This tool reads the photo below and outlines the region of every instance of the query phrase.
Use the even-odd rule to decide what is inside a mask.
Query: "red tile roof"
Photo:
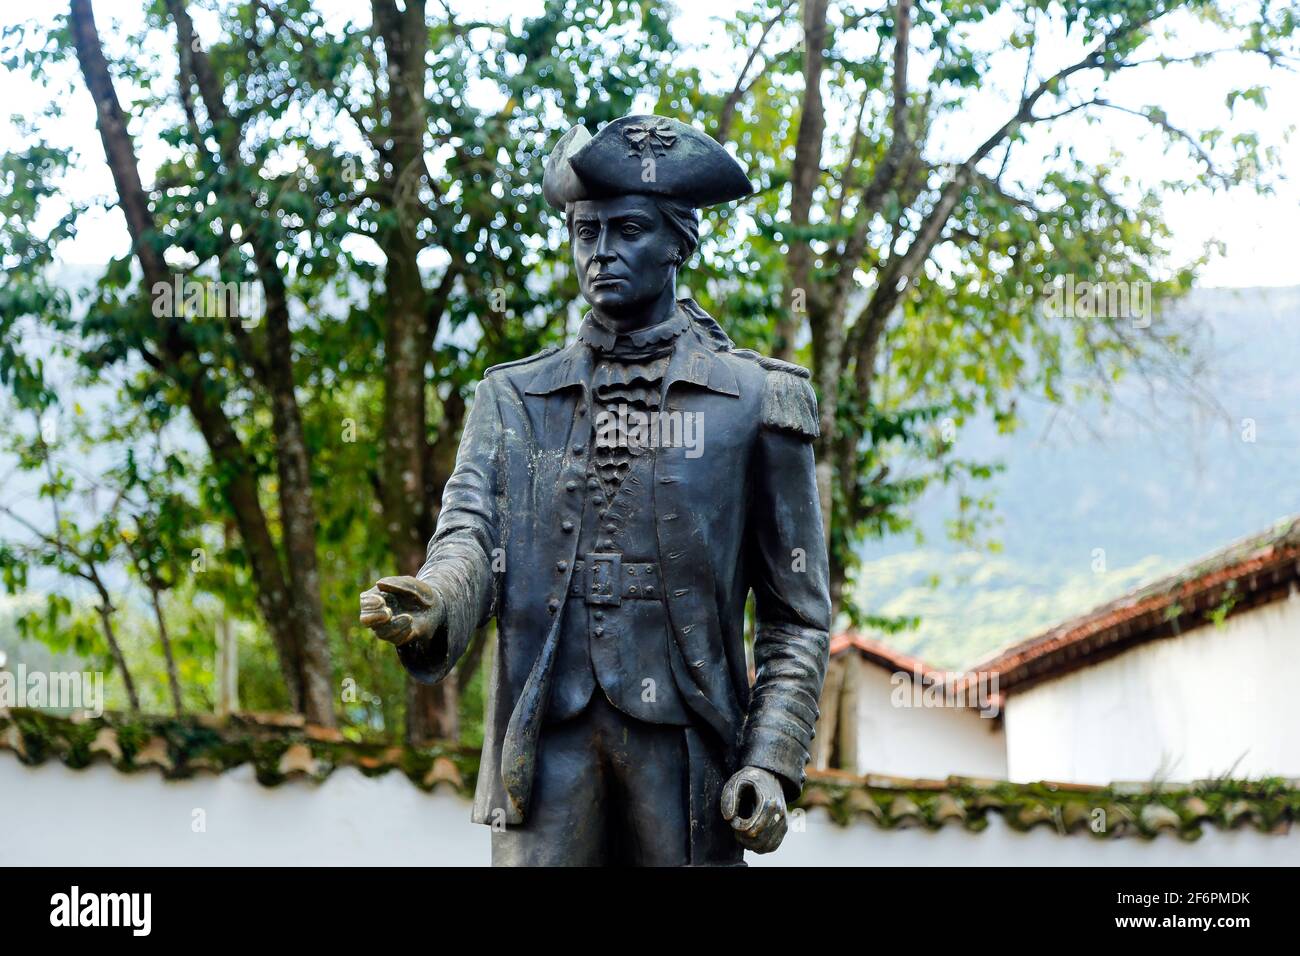
[[[1281,520],[1270,530],[1242,540],[1202,558],[1183,569],[998,652],[965,670],[959,677],[852,630],[833,635],[829,649],[832,657],[852,648],[877,665],[892,672],[919,673],[940,682],[966,683],[996,673],[1001,696],[1014,688],[1022,689],[1108,659],[1147,641],[1177,636],[1213,620],[1279,600],[1300,587],[1300,515]]]
[[[1108,659],[1142,643],[1178,635],[1220,618],[1284,598],[1300,584],[1300,515],[1279,521],[1272,529],[1221,549],[1177,572],[1003,650],[970,668],[973,673],[997,671],[1002,692],[1028,687]]]
[[[891,672],[919,673],[924,676],[942,676],[943,672],[937,670],[919,659],[910,656],[880,641],[869,638],[856,631],[846,631],[834,635],[830,642],[830,653],[832,657],[847,651],[851,648],[858,651],[863,657]]]

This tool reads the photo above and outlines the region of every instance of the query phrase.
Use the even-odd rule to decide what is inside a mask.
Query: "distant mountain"
[[[1195,324],[1206,371],[1197,382],[1218,406],[1191,399],[1185,391],[1130,381],[1122,384],[1110,409],[1098,401],[1064,411],[1040,405],[1024,407],[1024,424],[1013,436],[999,436],[990,424],[971,424],[959,435],[956,452],[962,458],[1002,462],[1006,470],[987,485],[995,497],[1000,521],[992,536],[1001,546],[1000,553],[972,552],[943,539],[943,520],[951,515],[951,493],[935,492],[920,504],[921,548],[905,537],[867,547],[858,587],[859,600],[875,612],[923,617],[919,629],[885,638],[892,644],[942,666],[957,667],[1116,596],[1238,538],[1266,529],[1277,518],[1300,510],[1300,287],[1271,289],[1198,290],[1181,303],[1171,319]]]

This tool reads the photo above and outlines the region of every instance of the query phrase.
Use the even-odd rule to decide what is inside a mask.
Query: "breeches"
[[[538,756],[527,816],[523,824],[492,830],[492,862],[494,866],[596,866],[609,865],[676,866],[690,864],[690,770],[685,727],[646,723],[619,712],[598,688],[585,708],[572,718],[544,726],[538,741]]]

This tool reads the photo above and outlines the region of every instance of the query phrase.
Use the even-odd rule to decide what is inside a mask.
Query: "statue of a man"
[[[546,199],[566,216],[581,292],[590,306],[574,343],[489,369],[476,392],[425,564],[416,577],[387,577],[361,596],[361,622],[391,644],[415,679],[432,683],[447,675],[478,628],[495,615],[499,634],[473,819],[492,826],[493,865],[724,865],[741,863],[744,847],[760,853],[775,850],[787,830],[787,803],[800,793],[827,663],[829,615],[827,561],[811,443],[818,435],[816,400],[805,369],[739,349],[693,299],[676,299],[676,272],[697,246],[700,207],[745,197],[752,189],[742,167],[711,138],[673,119],[636,114],[608,123],[594,138],[580,125],[562,137],[548,161],[543,184]],[[745,607],[752,592],[756,614],[753,685],[744,645]]]

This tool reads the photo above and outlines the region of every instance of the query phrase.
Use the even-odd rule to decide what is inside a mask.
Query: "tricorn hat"
[[[581,124],[569,130],[556,145],[547,162],[543,180],[543,194],[550,205],[559,210],[576,201],[637,193],[676,199],[700,208],[749,196],[754,191],[743,168],[713,138],[675,119],[652,115],[631,115],[609,122],[593,137]]]

